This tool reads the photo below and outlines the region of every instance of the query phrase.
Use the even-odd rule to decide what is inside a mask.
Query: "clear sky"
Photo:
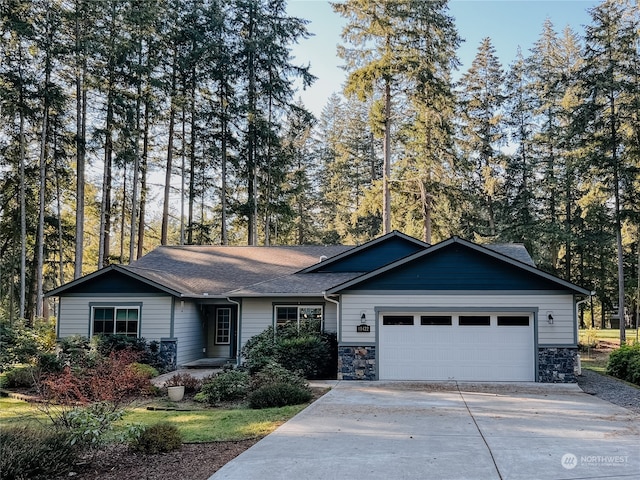
[[[462,63],[460,73],[468,69],[483,38],[490,37],[505,70],[514,59],[519,45],[525,55],[540,35],[545,18],[549,18],[559,33],[568,25],[581,35],[584,31],[583,26],[590,23],[588,10],[602,2],[590,0],[453,0],[449,2],[450,13],[455,19],[459,35],[465,40],[459,50],[458,57]],[[328,1],[322,0],[289,0],[288,10],[290,15],[311,20],[308,28],[314,35],[293,48],[296,64],[311,64],[311,71],[318,79],[311,88],[299,92],[299,96],[314,114],[319,115],[331,93],[340,91],[346,75],[340,67],[342,61],[336,56],[336,47],[341,41],[340,35],[345,22],[343,18],[334,13]]]

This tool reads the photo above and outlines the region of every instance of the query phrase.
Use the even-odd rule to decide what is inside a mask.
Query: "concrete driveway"
[[[341,479],[475,479],[551,479],[640,478],[640,417],[625,409],[583,393],[577,385],[528,384],[440,384],[388,382],[339,382],[332,390],[281,427],[220,469],[210,480]]]

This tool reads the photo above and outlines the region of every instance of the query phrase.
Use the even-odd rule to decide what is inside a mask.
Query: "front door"
[[[208,330],[207,357],[212,358],[235,358],[237,351],[237,335],[236,328],[237,322],[236,307],[233,305],[212,305],[208,307]]]

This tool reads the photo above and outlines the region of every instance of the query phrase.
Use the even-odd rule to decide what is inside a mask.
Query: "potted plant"
[[[176,374],[170,378],[164,383],[167,388],[168,397],[172,401],[177,402],[182,400],[184,396],[185,387],[181,380],[180,375]]]

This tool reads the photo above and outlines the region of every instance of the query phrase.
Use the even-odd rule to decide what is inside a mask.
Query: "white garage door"
[[[528,313],[507,313],[491,314],[483,313],[443,314],[437,313],[399,314],[391,313],[380,313],[379,324],[379,379],[384,380],[450,380],[473,381],[534,381],[534,352],[533,315]]]

